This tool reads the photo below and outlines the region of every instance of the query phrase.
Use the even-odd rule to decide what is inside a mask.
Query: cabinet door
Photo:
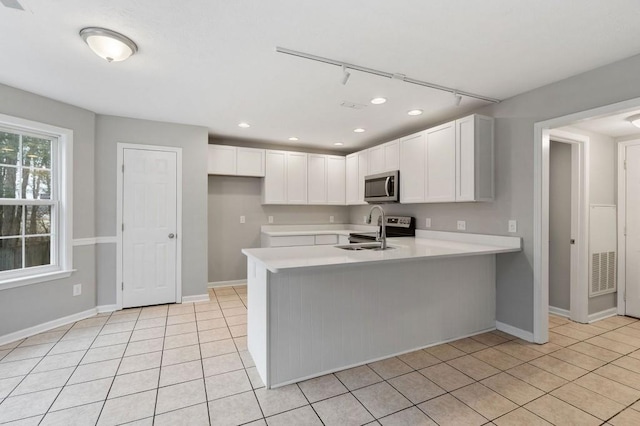
[[[315,154],[308,154],[308,204],[327,204],[327,156]]]
[[[384,145],[378,145],[368,150],[368,174],[376,174],[385,171],[385,152]]]
[[[474,177],[475,173],[475,148],[474,137],[475,133],[474,128],[474,117],[470,116],[456,121],[456,143],[457,147],[456,154],[457,177],[456,188],[456,201],[473,201],[475,197],[475,181]]]
[[[399,170],[399,142],[400,141],[396,140],[383,144],[384,152],[384,171],[390,171]]]
[[[417,203],[424,202],[425,192],[425,163],[426,159],[425,150],[425,136],[424,131],[401,139],[400,142],[400,198],[402,203]]]
[[[220,145],[208,145],[208,174],[231,175],[236,175],[236,147]]]
[[[346,205],[353,205],[358,203],[358,186],[359,188],[358,179],[358,157],[357,153],[347,155],[346,160],[346,170],[345,174],[346,186]]]
[[[337,156],[327,156],[327,201],[329,204],[340,205],[345,205],[345,193],[346,189],[345,180],[345,157]]]
[[[286,171],[286,184],[287,204],[307,204],[307,153],[287,152]]]
[[[265,154],[265,177],[263,181],[263,204],[287,204],[287,169],[286,165],[287,157],[286,152],[282,151],[275,151],[267,150]]]
[[[455,122],[451,122],[425,131],[426,135],[426,183],[425,202],[444,202],[455,201],[456,179],[456,153]]]
[[[263,177],[265,174],[265,150],[261,149],[238,147],[237,150],[237,163],[236,174],[239,176],[252,176]]]
[[[357,152],[358,158],[358,195],[357,204],[365,204],[364,197],[364,179],[368,172],[368,150]]]

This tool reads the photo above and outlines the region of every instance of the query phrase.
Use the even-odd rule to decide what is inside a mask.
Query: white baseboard
[[[209,301],[210,299],[208,294],[202,294],[198,295],[186,296],[182,297],[182,303],[186,303],[201,302]]]
[[[115,304],[111,304],[113,305],[100,305],[96,307],[98,313],[102,313],[113,312],[117,310],[118,310],[118,306]]]
[[[1,336],[0,337],[0,346],[9,343],[51,330],[64,325],[88,318],[97,314],[97,308],[93,308],[88,310],[67,316],[41,324]]]
[[[553,314],[567,318],[570,318],[570,311],[565,309],[549,306],[548,311],[550,312],[549,313]]]
[[[534,342],[534,337],[532,332],[526,331],[498,321],[496,321],[496,328],[499,330],[517,337],[523,340],[530,342]]]
[[[226,287],[233,286],[244,285],[248,284],[246,279],[241,279],[243,280],[233,280],[227,281],[209,282],[207,287],[211,288]]]
[[[619,313],[616,307],[605,310],[591,314],[588,315],[588,323],[592,323],[609,317],[615,316]]]

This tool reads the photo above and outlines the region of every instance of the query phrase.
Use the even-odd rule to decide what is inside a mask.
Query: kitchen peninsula
[[[390,249],[382,251],[364,250],[346,250],[337,246],[316,246],[242,249],[248,260],[248,348],[255,362],[257,370],[267,387],[276,387],[481,332],[495,328],[495,255],[521,250],[521,238],[418,230],[415,238],[388,239]]]

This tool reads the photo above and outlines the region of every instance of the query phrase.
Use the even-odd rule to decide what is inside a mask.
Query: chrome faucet
[[[381,242],[380,250],[384,250],[387,248],[386,233],[386,228],[385,213],[380,205],[373,205],[370,210],[368,215],[367,222],[370,225],[372,221],[372,213],[376,208],[380,210],[381,226],[381,231],[380,235],[376,240]]]

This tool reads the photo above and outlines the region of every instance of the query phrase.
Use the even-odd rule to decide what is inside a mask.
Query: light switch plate
[[[329,221],[330,223],[334,223],[334,216],[330,215],[332,216],[329,216]]]
[[[241,215],[240,218],[240,223],[242,224],[246,223],[246,219],[244,215]]]
[[[425,226],[426,228],[430,228],[431,226],[431,218],[425,218]]]
[[[268,216],[268,223],[270,223],[270,224],[274,222],[274,217],[272,216]]]
[[[512,233],[516,233],[517,231],[517,221],[515,220],[509,220],[508,223],[508,232]]]
[[[466,230],[466,221],[459,220],[458,222],[457,220],[457,229],[460,230]]]
[[[75,284],[77,285],[73,285],[73,296],[77,296],[81,295],[82,291],[82,285],[80,284]]]

